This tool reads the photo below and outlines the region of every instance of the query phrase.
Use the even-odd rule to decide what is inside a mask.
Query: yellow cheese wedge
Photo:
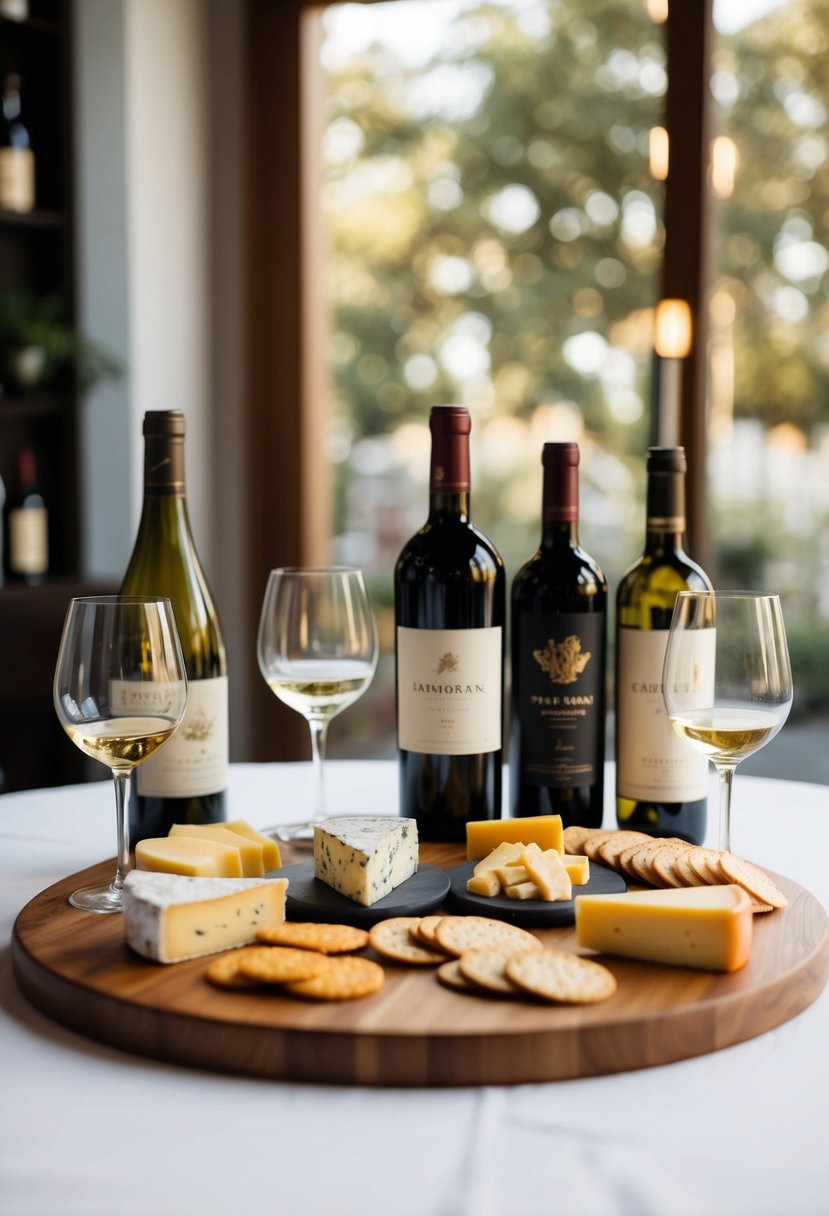
[[[679,888],[612,895],[580,895],[574,900],[577,945],[607,953],[674,965],[715,971],[732,972],[744,966],[750,958],[753,924],[751,901],[746,891],[735,885]]]
[[[540,893],[538,887],[532,881],[527,881],[518,884],[514,884],[507,888],[504,893],[510,898],[519,900],[532,899],[540,899]]]
[[[197,877],[242,877],[241,857],[238,849],[217,841],[179,836],[158,838],[150,838],[138,842],[135,847],[135,864],[137,869]]]
[[[562,860],[565,868],[573,886],[585,885],[589,880],[589,859],[585,856],[577,855],[563,855]]]
[[[474,868],[473,874],[477,876],[490,871],[495,871],[501,866],[519,863],[525,847],[519,843],[502,843],[480,859]]]
[[[466,828],[467,860],[478,860],[484,858],[501,843],[521,843],[525,845],[536,843],[542,850],[552,848],[563,854],[564,850],[562,821],[559,815],[540,816],[499,820],[471,821]]]
[[[534,857],[528,856],[525,861],[526,871],[529,879],[538,889],[540,898],[547,901],[570,900],[572,893],[571,882],[563,863],[561,854],[551,848]]]
[[[271,838],[259,832],[248,824],[245,820],[240,820],[227,821],[224,825],[228,830],[247,837],[251,840],[258,842],[262,846],[265,871],[269,872],[280,868],[282,864],[281,855],[277,842]]]
[[[502,888],[505,889],[517,884],[528,881],[529,876],[526,867],[522,864],[514,864],[498,867],[494,872]]]
[[[501,885],[494,871],[488,871],[479,875],[475,874],[467,880],[467,892],[489,898],[493,897],[499,894],[501,890]]]
[[[243,877],[262,877],[265,871],[263,846],[256,841],[230,830],[223,824],[187,825],[175,824],[170,828],[169,837],[178,837],[211,840],[237,849],[240,854]]]

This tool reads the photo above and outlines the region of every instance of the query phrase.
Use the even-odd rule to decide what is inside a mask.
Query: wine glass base
[[[71,894],[68,901],[72,906],[84,911],[107,914],[112,913],[121,913],[123,909],[123,892],[108,886],[83,888],[76,891]]]

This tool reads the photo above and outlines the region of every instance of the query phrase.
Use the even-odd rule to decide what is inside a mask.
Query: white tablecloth
[[[168,1216],[278,1213],[282,1216],[554,1216],[737,1216],[824,1216],[829,1210],[827,1099],[829,1092],[829,989],[804,1013],[771,1033],[715,1054],[653,1069],[573,1082],[452,1090],[367,1090],[240,1079],[154,1063],[86,1040],[39,1015],[16,989],[7,944],[0,958],[0,1213],[16,1216]],[[0,911],[4,944],[21,907],[46,886],[115,853],[112,788],[103,783],[0,797]],[[808,887],[829,909],[829,787],[753,779],[736,775],[733,849]],[[231,769],[230,814],[259,826],[296,819],[308,797],[308,765],[238,765]],[[334,762],[329,765],[329,798],[334,811],[397,811],[395,764],[388,762]]]

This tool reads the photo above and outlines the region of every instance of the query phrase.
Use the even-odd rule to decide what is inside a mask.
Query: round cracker
[[[640,881],[653,885],[659,885],[660,881],[651,866],[652,859],[657,853],[666,852],[671,855],[691,849],[693,846],[678,838],[653,838],[644,844],[634,845],[629,849],[624,850],[620,857],[620,863],[628,873]]]
[[[601,845],[613,837],[616,833],[612,831],[597,831],[584,841],[583,852],[590,860],[599,860],[599,856],[598,851]]]
[[[584,855],[584,843],[592,836],[598,833],[603,829],[585,827],[577,825],[572,825],[564,828],[563,835],[564,852],[568,855]]]
[[[436,976],[439,982],[446,987],[456,991],[478,995],[486,995],[485,991],[467,979],[459,970],[459,958],[451,958],[439,966],[436,972]]]
[[[644,833],[632,830],[623,829],[609,834],[599,843],[596,859],[616,870],[618,863],[618,859],[623,850],[637,843],[643,844],[653,838]]]
[[[594,1003],[607,999],[616,991],[617,983],[612,973],[603,965],[570,953],[545,949],[517,953],[508,959],[504,967],[507,977],[521,989],[543,999],[559,1003],[581,1004]]]
[[[721,885],[727,881],[720,867],[721,851],[699,846],[688,854],[688,863],[703,885]]]
[[[254,989],[262,987],[261,982],[245,975],[240,970],[240,962],[244,955],[258,947],[247,947],[224,954],[218,955],[211,960],[207,968],[206,977],[210,982],[219,987],[234,989]]]
[[[257,932],[257,940],[273,945],[289,946],[300,949],[312,950],[326,955],[344,953],[359,950],[368,945],[369,936],[367,930],[347,925],[307,922],[285,922],[265,928]]]
[[[505,968],[506,961],[513,956],[514,951],[507,945],[474,949],[466,952],[457,960],[460,973],[474,985],[489,991],[510,995],[517,995],[516,985],[506,977]]]
[[[680,852],[675,859],[676,870],[685,887],[707,885],[696,873],[692,868],[691,861],[695,848],[686,852]]]
[[[413,940],[412,933],[420,918],[414,917],[396,917],[386,919],[373,925],[369,932],[369,943],[374,950],[384,958],[398,962],[424,966],[440,964],[446,960],[446,953],[433,950],[418,944]]]
[[[435,935],[436,929],[442,917],[438,915],[429,915],[419,918],[417,922],[410,930],[410,934],[416,943],[429,949],[440,951]]]
[[[720,859],[720,867],[729,882],[735,882],[746,890],[754,902],[774,908],[781,908],[787,906],[788,900],[784,894],[761,868],[729,852],[724,852]]]
[[[677,862],[684,854],[683,850],[662,849],[656,851],[649,859],[649,867],[659,885],[665,887],[681,888],[686,885],[679,872]]]
[[[276,946],[252,947],[238,965],[241,973],[251,979],[270,984],[292,981],[309,980],[318,976],[330,965],[331,960],[322,954],[304,949]]]
[[[331,1001],[361,998],[377,992],[386,980],[382,966],[364,957],[349,955],[329,958],[325,970],[314,978],[303,981],[286,983],[284,989],[294,995],[322,1001]]]
[[[468,916],[448,916],[443,918],[436,930],[437,944],[450,955],[459,956],[470,950],[487,946],[511,945],[515,950],[539,948],[539,940],[530,932],[512,924],[492,918],[472,915]]]

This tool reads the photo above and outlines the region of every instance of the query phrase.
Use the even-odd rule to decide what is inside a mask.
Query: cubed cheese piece
[[[506,889],[505,894],[510,898],[518,900],[535,899],[540,899],[540,893],[536,884],[530,881],[515,884]]]
[[[287,879],[233,879],[190,877],[133,870],[126,877],[124,887],[124,923],[127,942],[138,954],[163,963],[172,963],[213,953],[255,941],[259,929],[275,926],[284,920]]]
[[[501,885],[494,871],[488,871],[479,875],[474,875],[467,880],[467,892],[484,897],[493,897],[499,894],[501,890]]]
[[[466,828],[467,860],[477,860],[485,857],[503,842],[529,844],[534,842],[543,850],[551,848],[564,852],[562,819],[558,814],[500,820],[471,821]]]
[[[753,924],[751,902],[747,892],[737,885],[715,885],[702,887],[665,889],[615,895],[579,895],[575,901],[576,933],[578,945],[603,952],[656,962],[715,971],[732,972],[744,967],[750,956]]]
[[[266,873],[280,868],[282,864],[281,855],[277,842],[268,836],[261,833],[252,827],[244,820],[227,821],[224,826],[229,830],[257,842],[262,846],[263,854],[263,861]]]
[[[137,843],[135,847],[135,863],[136,869],[188,876],[233,878],[242,876],[241,856],[238,849],[218,841],[180,836],[169,836],[161,838],[149,838]]]
[[[206,824],[202,825],[174,824],[170,829],[169,836],[174,837],[185,837],[216,841],[239,850],[243,877],[262,877],[265,872],[263,849],[262,845],[244,835],[231,831],[223,824]]]
[[[502,888],[506,888],[528,880],[529,876],[526,868],[522,863],[498,867],[494,872]]]
[[[534,857],[525,855],[525,867],[529,880],[535,884],[538,889],[540,898],[547,901],[569,900],[572,894],[571,883],[560,854],[555,849],[549,849]]]
[[[586,856],[578,855],[565,855],[561,858],[573,886],[577,886],[586,885],[589,880],[589,860]]]
[[[315,877],[348,898],[365,906],[371,906],[413,875],[418,869],[418,840],[417,825],[414,819],[391,817],[357,816],[331,819],[314,826],[314,855]]]

